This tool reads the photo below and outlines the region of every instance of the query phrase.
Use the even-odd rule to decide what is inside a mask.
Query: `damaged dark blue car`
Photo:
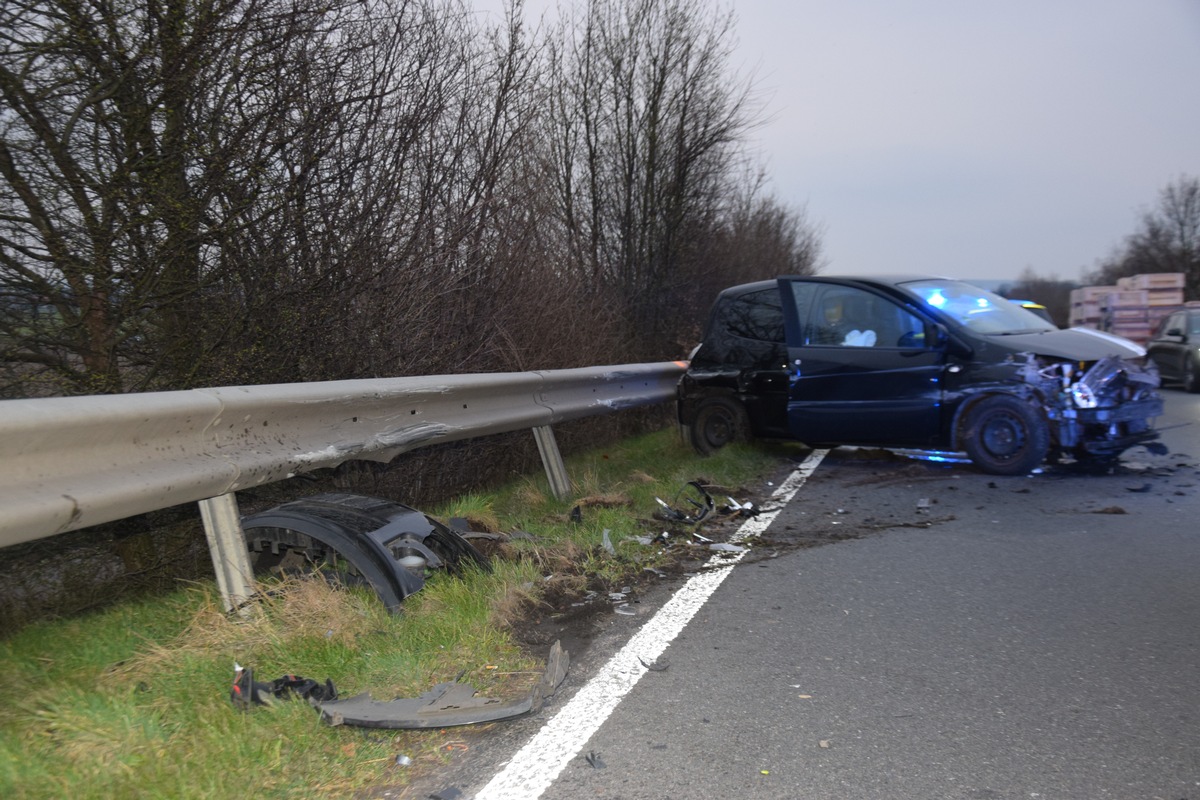
[[[786,277],[733,287],[721,293],[678,389],[678,418],[686,438],[704,455],[732,441],[752,437],[796,439],[813,446],[864,445],[964,454],[982,471],[999,475],[1026,474],[1048,459],[1067,458],[1094,465],[1110,464],[1129,447],[1155,444],[1154,420],[1163,410],[1157,372],[1142,348],[1127,340],[1088,329],[1062,330],[1018,305],[963,281],[925,276],[839,277]]]

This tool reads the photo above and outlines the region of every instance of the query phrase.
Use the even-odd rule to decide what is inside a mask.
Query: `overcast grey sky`
[[[743,77],[752,75],[770,121],[753,134],[776,195],[807,210],[809,218],[822,226],[827,273],[928,272],[980,279],[1013,279],[1026,267],[1072,280],[1113,250],[1157,201],[1159,189],[1184,174],[1200,176],[1200,0],[736,0],[738,45],[733,65]],[[535,16],[555,3],[527,0],[529,13]]]

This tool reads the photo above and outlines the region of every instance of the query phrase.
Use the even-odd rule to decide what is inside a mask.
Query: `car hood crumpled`
[[[1135,343],[1107,333],[1083,328],[1073,328],[1068,330],[1054,330],[1034,333],[988,336],[989,341],[1014,352],[1030,352],[1043,356],[1089,362],[1112,356],[1123,359],[1135,359],[1145,356],[1145,350]]]

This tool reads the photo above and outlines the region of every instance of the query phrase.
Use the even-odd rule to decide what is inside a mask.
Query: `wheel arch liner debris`
[[[288,552],[300,552],[313,563],[334,563],[343,558],[352,572],[362,577],[391,611],[398,612],[404,598],[424,587],[426,570],[444,568],[454,572],[468,564],[489,570],[486,559],[465,539],[455,531],[410,507],[387,500],[350,494],[328,493],[290,502],[243,518],[242,525],[249,548],[261,564],[283,556]]]

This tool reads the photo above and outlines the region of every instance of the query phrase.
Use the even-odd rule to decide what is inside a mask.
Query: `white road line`
[[[706,569],[689,580],[573,698],[552,718],[476,796],[476,800],[535,800],[546,790],[647,671],[639,659],[651,663],[657,659],[721,584],[745,553],[719,554],[710,559]],[[733,535],[729,541],[736,542],[763,533],[820,463],[828,450],[815,450],[771,495],[772,507],[749,519]]]

